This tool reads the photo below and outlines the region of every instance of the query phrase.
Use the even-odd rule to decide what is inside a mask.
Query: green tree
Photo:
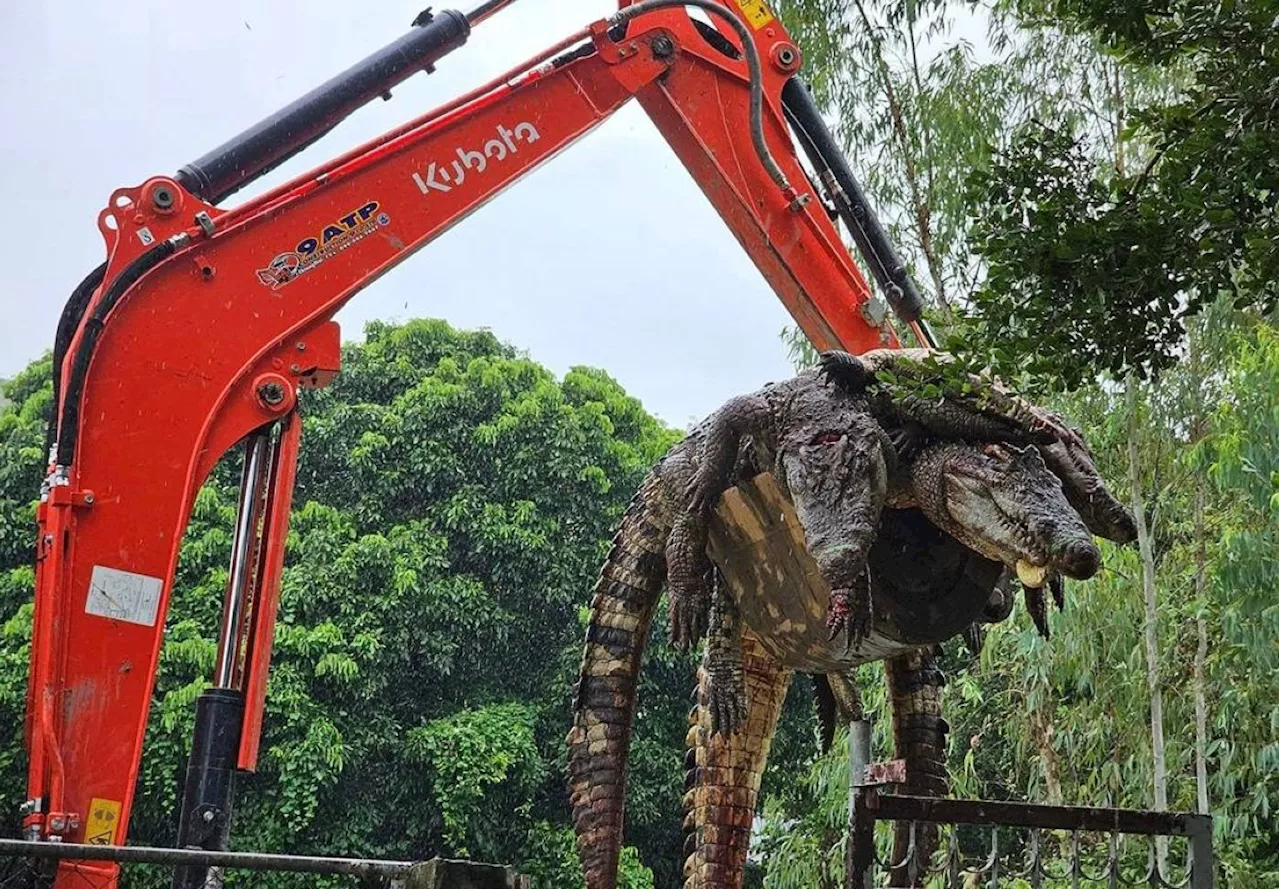
[[[614,525],[645,472],[676,438],[602,371],[575,367],[560,380],[488,333],[456,331],[440,321],[418,321],[399,326],[372,324],[365,343],[344,348],[344,369],[332,387],[303,396],[304,442],[287,552],[258,772],[241,783],[232,841],[241,849],[418,858],[461,854],[518,865],[558,888],[578,879],[563,778],[564,738],[583,631],[582,613]],[[191,732],[194,700],[209,680],[228,560],[239,458],[225,460],[199,494],[184,541],[150,720],[131,836],[138,842],[173,843],[175,806]],[[5,385],[10,405],[0,410],[0,663],[0,809],[14,813],[23,794],[21,734],[32,593],[33,498],[42,470],[43,427],[51,398],[46,359]],[[679,815],[685,710],[693,663],[663,650],[658,632],[635,749],[626,885],[635,888],[674,881],[682,863]],[[259,877],[254,885],[316,885],[309,880]]]
[[[976,329],[966,344],[1008,368],[1012,356],[1028,356],[1035,372],[1074,388],[1104,369],[1117,378],[1131,371],[1146,376],[1171,366],[1181,355],[1185,321],[1224,294],[1237,306],[1268,315],[1277,304],[1277,166],[1278,112],[1276,8],[1275,0],[1244,0],[1225,5],[1196,0],[1024,0],[1015,7],[1026,18],[1049,21],[1065,32],[1089,34],[1138,76],[1161,79],[1169,88],[1144,95],[1121,91],[1114,150],[1099,152],[1097,138],[1060,114],[1027,123],[993,162],[974,176],[971,193],[975,223],[973,243],[989,274],[972,300]]]

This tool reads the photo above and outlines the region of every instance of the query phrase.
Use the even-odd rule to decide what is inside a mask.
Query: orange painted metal
[[[268,486],[253,597],[249,618],[251,629],[245,644],[242,687],[245,697],[245,708],[237,768],[250,772],[256,768],[272,644],[278,605],[289,517],[301,439],[302,419],[296,412],[284,419],[276,447]]]
[[[178,549],[197,490],[229,447],[281,414],[259,396],[263,380],[284,381],[288,387],[325,384],[338,369],[338,331],[331,317],[356,293],[504,189],[588,132],[636,96],[801,327],[818,348],[896,345],[891,333],[867,323],[860,311],[869,291],[802,171],[784,125],[780,98],[788,38],[776,20],[753,31],[765,68],[765,132],[774,156],[808,203],[797,207],[767,175],[752,146],[747,120],[747,66],[712,47],[679,8],[639,15],[620,44],[609,39],[604,21],[574,36],[591,40],[596,51],[551,65],[548,53],[453,102],[239,207],[224,210],[208,205],[163,176],[115,193],[98,220],[109,252],[107,284],[149,245],[184,231],[192,239],[130,288],[106,319],[81,397],[82,426],[69,479],[40,505],[36,608],[27,734],[30,752],[29,795],[43,803],[24,823],[42,834],[82,843],[92,800],[118,802],[121,815],[112,842],[124,841]],[[260,554],[243,684],[249,699],[240,765],[253,767],[300,423],[287,416]],[[151,191],[162,184],[178,197],[172,211],[152,210]],[[133,609],[104,615],[103,595],[134,595]],[[113,585],[92,591],[91,579],[106,576]],[[212,229],[192,223],[197,213],[207,213]],[[761,21],[755,0],[746,20]]]

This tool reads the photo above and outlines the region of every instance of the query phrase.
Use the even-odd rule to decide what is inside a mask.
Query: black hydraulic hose
[[[48,456],[57,437],[58,414],[61,389],[63,360],[93,294],[102,283],[107,265],[105,261],[87,275],[74,290],[64,306],[57,327],[52,357],[52,374],[53,406],[47,428],[44,452]]]
[[[88,319],[83,322],[81,339],[73,356],[66,390],[62,397],[61,414],[58,426],[56,466],[69,467],[73,464],[80,423],[80,402],[95,347],[108,315],[124,293],[149,271],[171,255],[186,242],[187,236],[179,235],[156,244],[132,261],[109,283]]]
[[[783,106],[791,124],[799,136],[802,148],[822,177],[833,200],[885,297],[901,320],[908,324],[919,324],[925,303],[905,264],[887,235],[802,81],[794,77],[786,83],[782,92]]]
[[[763,84],[761,64],[758,51],[750,32],[737,15],[721,4],[707,0],[641,0],[636,4],[625,7],[608,19],[609,26],[621,25],[642,14],[656,9],[693,6],[704,10],[728,23],[740,38],[747,63],[749,78],[749,102],[750,130],[754,148],[770,177],[785,192],[792,191],[789,180],[774,158],[765,140],[763,128]]]

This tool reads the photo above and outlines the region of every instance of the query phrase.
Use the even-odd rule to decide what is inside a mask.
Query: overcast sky
[[[604,368],[663,419],[682,427],[728,398],[791,372],[778,335],[790,318],[638,107],[631,106],[362,292],[338,316],[346,339],[360,338],[366,320],[441,317],[459,327],[488,327],[558,373],[580,363]],[[84,0],[56,3],[0,2],[0,54],[7,68],[0,97],[0,118],[9,128],[0,141],[0,189],[11,227],[0,246],[0,379],[11,375],[50,346],[60,308],[73,287],[105,254],[94,220],[112,191],[176,169],[403,33],[422,6],[401,0],[365,4],[327,0],[221,0],[208,3]],[[416,75],[397,89],[393,100],[370,105],[231,204],[305,170],[489,78],[616,7],[607,0],[523,0],[475,29],[468,44],[443,60],[433,76]]]

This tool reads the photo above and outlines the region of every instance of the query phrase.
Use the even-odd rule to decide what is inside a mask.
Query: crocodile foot
[[[838,635],[845,634],[845,651],[857,650],[870,632],[873,614],[869,584],[857,590],[847,588],[833,590],[830,596],[826,620],[826,624],[830,631],[829,639],[834,640]]]
[[[856,356],[842,351],[827,351],[819,355],[819,374],[829,383],[839,388],[849,391],[861,390],[867,386],[872,376],[865,363]]]
[[[961,637],[966,648],[974,657],[980,656],[985,640],[985,632],[980,622],[974,622],[966,627],[962,632]]]
[[[909,421],[896,426],[887,432],[898,462],[900,466],[907,464],[916,457],[926,440],[925,430],[918,424]]]
[[[1047,613],[1047,605],[1043,587],[1033,587],[1023,584],[1026,606],[1040,636],[1046,640],[1050,638]]]
[[[736,732],[746,721],[748,704],[744,679],[739,668],[736,672],[712,670],[709,675],[708,688],[708,707],[710,712],[712,733],[726,735]]]
[[[1048,583],[1052,596],[1054,602],[1059,612],[1063,612],[1065,606],[1064,585],[1064,580],[1061,572],[1053,571],[1048,578]]]
[[[700,640],[707,630],[711,600],[709,593],[702,591],[687,591],[681,594],[672,589],[669,593],[669,634],[671,644],[681,651],[688,651]]]

